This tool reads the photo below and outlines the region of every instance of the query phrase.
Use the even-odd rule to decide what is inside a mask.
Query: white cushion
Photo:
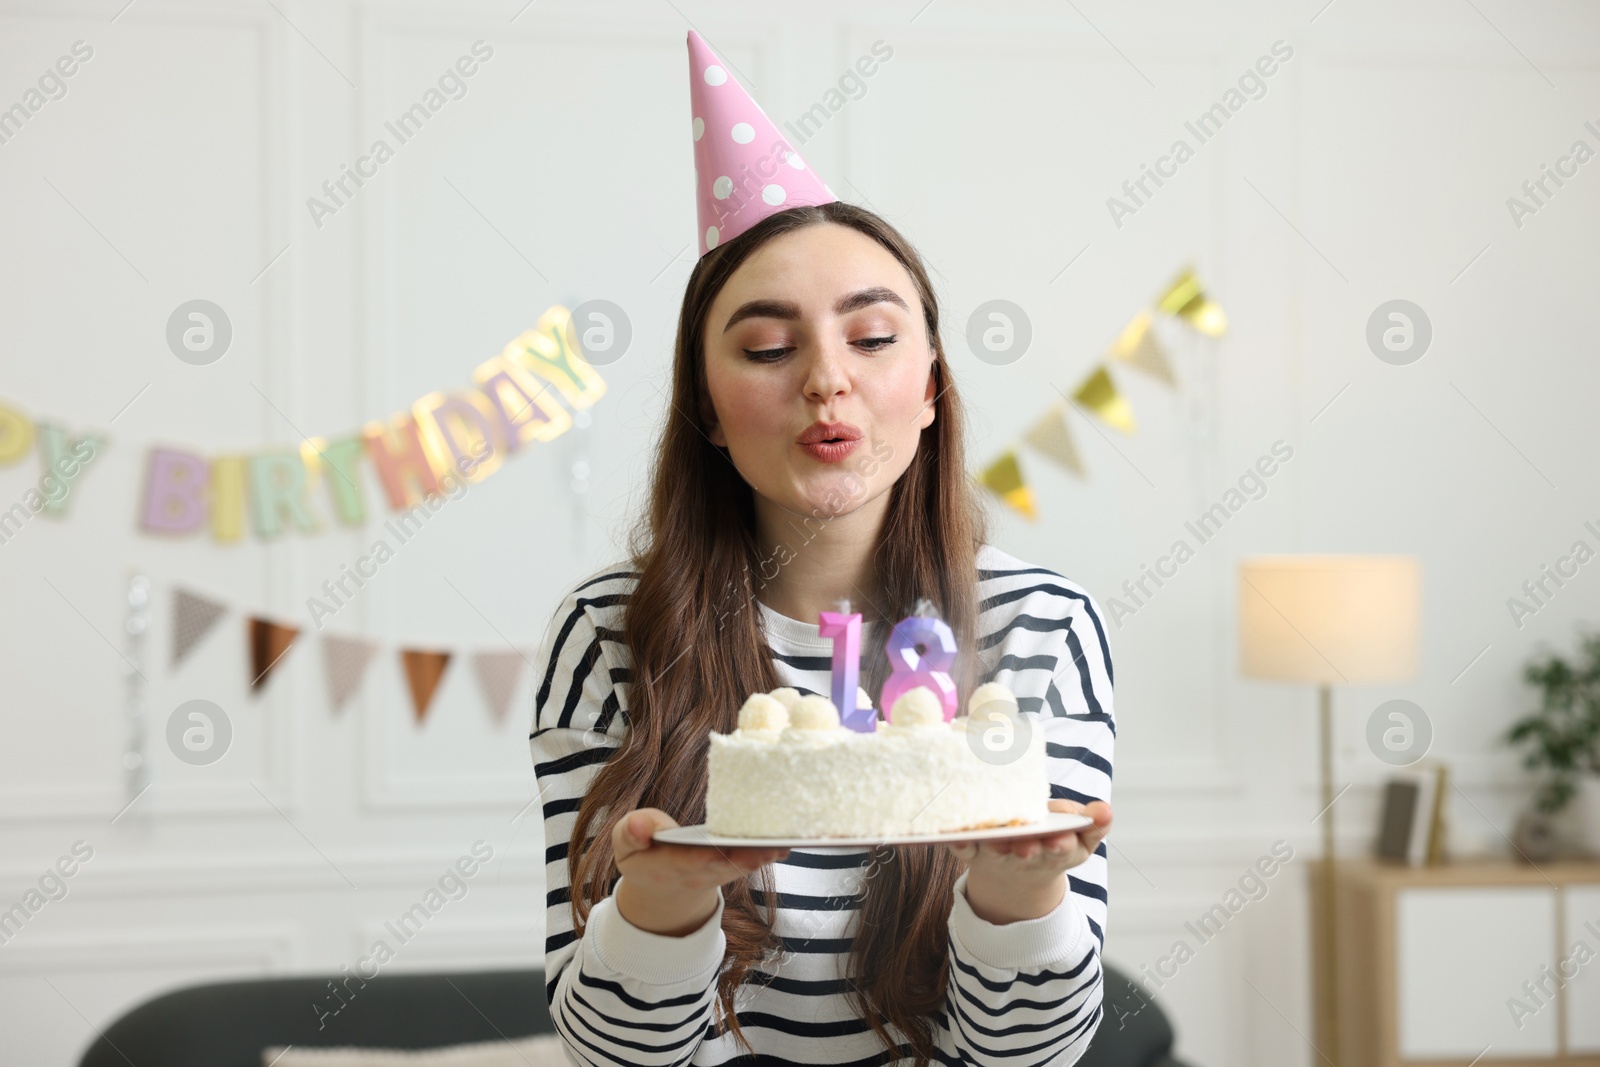
[[[262,1053],[262,1067],[569,1067],[571,1062],[563,1050],[560,1035],[545,1034],[512,1039],[473,1043],[419,1050],[325,1047],[268,1046]]]

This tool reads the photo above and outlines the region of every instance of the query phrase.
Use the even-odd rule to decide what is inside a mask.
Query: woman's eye
[[[775,362],[793,349],[785,347],[765,350],[744,350],[747,360],[754,362]],[[877,352],[897,342],[897,334],[878,337],[866,338],[854,343],[869,352]]]

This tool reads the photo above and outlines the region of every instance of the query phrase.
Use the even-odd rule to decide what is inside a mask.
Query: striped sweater
[[[530,745],[543,813],[546,850],[546,994],[569,1061],[578,1065],[912,1064],[911,1045],[903,1040],[893,1056],[845,998],[845,967],[873,852],[858,848],[795,848],[773,867],[779,900],[775,928],[785,951],[753,969],[736,998],[737,1015],[755,1057],[713,1027],[715,983],[723,959],[722,900],[702,928],[676,938],[640,930],[618,914],[612,896],[595,904],[582,937],[575,936],[569,908],[568,849],[578,809],[590,780],[627,730],[629,651],[623,640],[621,616],[637,575],[623,563],[594,572],[572,588],[550,620],[539,653]],[[1069,1065],[1082,1056],[1101,1017],[1103,943],[1108,899],[1105,843],[1068,874],[1068,892],[1052,913],[1000,926],[978,918],[965,899],[965,872],[956,883],[948,919],[948,979],[945,1004],[933,1017],[940,1064]],[[1097,604],[1081,587],[1053,571],[1025,564],[989,544],[980,549],[980,679],[1004,682],[1045,733],[1052,798],[1109,801],[1115,728],[1110,652]],[[805,693],[829,693],[831,639],[819,638],[816,625],[789,618],[758,602],[762,624],[781,682]]]

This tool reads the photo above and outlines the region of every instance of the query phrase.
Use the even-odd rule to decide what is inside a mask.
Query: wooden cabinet
[[[1513,1015],[1504,1002],[1525,995],[1520,986],[1557,958],[1557,890],[1546,886],[1489,887],[1396,887],[1392,892],[1397,1038],[1399,1060],[1473,1059],[1488,1049],[1497,1056],[1553,1057],[1558,1051],[1557,1013],[1552,1009]]]
[[[1562,944],[1564,953],[1570,953],[1575,944],[1581,941],[1598,954],[1581,967],[1566,986],[1567,1007],[1566,1020],[1567,1052],[1595,1058],[1600,1063],[1600,884],[1569,885],[1565,892],[1564,934]]]
[[[1339,1067],[1516,1067],[1539,1064],[1600,1067],[1600,863],[1561,862],[1539,865],[1480,862],[1413,868],[1361,859],[1337,862],[1335,883],[1338,984]],[[1314,967],[1318,1048],[1328,1050],[1329,1015],[1320,959]],[[1314,922],[1324,921],[1320,871],[1315,863],[1311,878]]]

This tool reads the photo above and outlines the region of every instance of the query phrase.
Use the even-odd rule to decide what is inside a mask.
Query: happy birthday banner
[[[365,638],[327,634],[322,637],[323,670],[331,711],[337,715],[359,688],[382,646]],[[531,649],[497,647],[469,652],[479,690],[495,725],[503,725]],[[230,610],[227,603],[175,586],[171,600],[172,633],[170,670],[174,673]],[[245,614],[245,630],[251,695],[263,690],[300,635],[300,628],[254,614]],[[399,647],[397,660],[411,697],[416,726],[422,725],[449,664],[462,657],[453,649]]]
[[[430,394],[386,422],[369,422],[358,432],[334,439],[315,438],[293,448],[212,459],[177,449],[151,448],[140,512],[141,528],[161,534],[193,534],[208,525],[216,542],[234,542],[241,538],[247,504],[257,538],[273,539],[289,524],[306,535],[324,532],[310,511],[311,496],[324,471],[337,521],[349,527],[366,523],[366,505],[357,468],[364,459],[374,467],[392,512],[407,510],[425,495],[441,495],[440,482],[456,472],[469,484],[491,476],[504,458],[534,441],[549,441],[570,429],[573,419],[545,390],[552,385],[575,410],[589,407],[606,391],[604,382],[576,348],[568,310],[558,305],[547,310],[534,326],[473,372],[476,389]]]
[[[255,538],[278,538],[289,526],[306,535],[328,532],[315,516],[312,501],[325,480],[333,514],[341,526],[358,527],[367,522],[367,504],[360,469],[365,461],[375,472],[391,511],[405,511],[456,479],[474,484],[495,473],[503,460],[535,441],[551,441],[571,428],[573,419],[551,393],[551,388],[575,410],[590,408],[606,391],[605,383],[581,353],[568,309],[555,304],[534,325],[473,372],[474,388],[429,394],[388,420],[369,422],[356,432],[253,452],[210,457],[182,448],[150,447],[138,507],[138,526],[144,533],[188,537],[208,528],[218,544],[241,541],[248,516]],[[16,462],[37,442],[47,471],[79,443],[101,444],[102,434],[74,435],[55,422],[35,421],[0,403],[0,464]],[[59,516],[65,512],[66,492],[49,502],[49,510]]]
[[[1192,269],[1184,269],[1159,297],[1135,314],[1089,373],[1080,381],[1071,398],[1106,423],[1129,436],[1138,430],[1132,407],[1116,386],[1109,369],[1113,362],[1132,367],[1175,388],[1177,382],[1166,354],[1151,328],[1155,313],[1179,318],[1198,332],[1213,339],[1225,333],[1228,324],[1222,308],[1207,297]],[[1021,434],[1020,440],[1078,477],[1086,477],[1086,471],[1069,430],[1067,401],[1057,401]],[[977,475],[977,482],[1029,519],[1037,521],[1034,493],[1023,472],[1015,443]]]

